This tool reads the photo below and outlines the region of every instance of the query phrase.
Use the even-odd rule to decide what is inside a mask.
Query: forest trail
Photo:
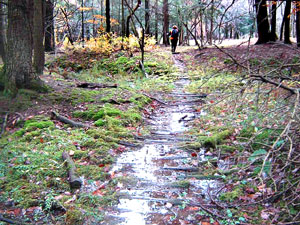
[[[179,55],[173,55],[173,59],[178,71],[172,74],[177,77],[174,83],[175,87],[173,92],[169,93],[165,99],[161,99],[161,96],[153,96],[165,103],[155,106],[156,110],[145,123],[150,124],[151,135],[145,139],[144,146],[136,150],[125,152],[119,156],[116,163],[111,172],[116,176],[124,180],[118,184],[121,194],[121,198],[119,203],[114,210],[106,213],[106,220],[101,224],[121,224],[126,225],[159,224],[198,224],[201,219],[201,215],[198,211],[210,211],[208,202],[217,193],[222,189],[222,182],[215,180],[198,180],[193,177],[193,174],[201,174],[201,166],[205,160],[205,155],[204,150],[197,154],[184,150],[180,144],[182,141],[189,142],[193,141],[193,137],[189,136],[186,132],[188,129],[188,122],[200,117],[206,112],[198,112],[193,108],[203,102],[203,96],[186,93],[184,87],[189,84],[186,68]]]

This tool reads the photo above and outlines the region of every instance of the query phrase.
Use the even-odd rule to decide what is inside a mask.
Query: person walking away
[[[170,35],[171,45],[171,49],[172,53],[175,53],[177,45],[179,34],[179,33],[178,29],[176,25],[175,24],[172,28],[172,29],[168,34],[169,37]]]

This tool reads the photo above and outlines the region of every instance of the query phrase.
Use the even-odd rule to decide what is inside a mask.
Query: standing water
[[[199,224],[197,217],[197,212],[193,211],[198,207],[186,207],[192,203],[204,202],[207,197],[207,189],[214,192],[220,185],[218,181],[189,179],[187,175],[191,172],[199,171],[198,165],[199,161],[204,160],[204,150],[200,156],[192,158],[191,154],[179,147],[179,143],[183,141],[192,141],[192,138],[183,133],[188,130],[187,122],[201,116],[201,113],[195,111],[194,106],[201,103],[201,96],[197,95],[188,94],[184,92],[184,87],[189,84],[189,80],[185,76],[184,65],[174,57],[175,64],[180,72],[173,75],[178,77],[175,83],[175,92],[170,93],[168,97],[173,100],[167,102],[156,110],[149,121],[151,124],[151,137],[145,140],[144,146],[137,150],[129,151],[120,155],[112,171],[119,177],[123,178],[128,182],[123,182],[118,184],[122,196],[117,207],[114,211],[107,214],[104,224],[140,225],[149,224],[181,224],[182,219],[188,224]]]

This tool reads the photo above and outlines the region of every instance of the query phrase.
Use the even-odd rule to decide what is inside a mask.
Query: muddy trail
[[[196,118],[200,118],[206,112],[198,112],[193,108],[202,103],[205,96],[186,93],[183,88],[189,84],[186,68],[178,56],[173,56],[174,63],[178,70],[173,75],[177,77],[174,90],[162,99],[162,96],[154,96],[166,104],[159,105],[154,112],[146,122],[150,124],[151,134],[145,140],[143,147],[126,152],[120,155],[112,171],[120,181],[118,185],[121,195],[120,202],[113,210],[106,213],[105,220],[102,224],[121,224],[132,225],[155,224],[199,224],[200,221],[211,221],[209,217],[214,217],[218,218],[218,213],[215,211],[216,205],[212,203],[224,185],[220,180],[208,179],[201,175],[207,158],[204,149],[196,154],[191,151],[185,150],[182,146],[182,142],[193,142],[193,137],[189,136],[186,131],[189,129],[188,123]],[[222,168],[224,163],[220,161],[218,167]]]

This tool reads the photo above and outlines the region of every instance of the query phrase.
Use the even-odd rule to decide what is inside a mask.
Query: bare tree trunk
[[[276,17],[277,3],[275,0],[273,3],[272,1],[271,16],[272,14],[271,21],[271,26],[270,41],[276,41],[278,38],[276,34]]]
[[[296,33],[297,47],[300,47],[300,4],[296,4]]]
[[[3,4],[0,4],[0,55],[1,57],[3,62],[5,63],[6,55],[5,49],[6,43],[6,35],[5,18],[5,9]]]
[[[111,30],[110,15],[110,0],[106,0],[106,31],[108,34]]]
[[[284,43],[287,44],[291,44],[290,37],[290,20],[291,4],[291,0],[286,0],[286,3],[284,15]]]
[[[7,44],[7,55],[5,67],[5,92],[9,94],[14,95],[17,93],[17,89],[20,88],[29,87],[33,79],[32,70],[32,42],[31,31],[30,16],[29,3],[31,2],[24,0],[8,0],[8,17]],[[23,7],[19,7],[21,3]]]
[[[171,44],[169,43],[169,39],[167,35],[167,34],[169,31],[169,7],[168,0],[163,0],[163,13],[164,17],[163,22],[163,44],[167,45]]]
[[[43,0],[34,0],[34,10],[33,15],[34,17],[33,22],[34,26],[33,27],[33,48],[34,52],[33,63],[34,71],[39,75],[43,74],[43,72],[45,61],[44,44],[43,42],[44,38],[43,9]]]
[[[213,34],[213,30],[214,16],[214,0],[211,0],[211,13],[210,18],[211,16],[210,21],[210,28],[209,37],[210,35],[209,40],[209,44],[212,45]]]
[[[84,6],[84,2],[85,1],[81,0],[81,8],[82,6],[81,15],[81,35],[82,47],[84,47],[84,37],[85,39],[84,30],[85,30],[84,23],[84,12],[83,8]]]
[[[121,14],[121,26],[122,28],[121,27],[122,33],[122,37],[126,36],[125,35],[125,17],[124,4],[124,0],[122,0],[121,7],[122,7],[121,12],[122,16]]]
[[[269,41],[270,41],[270,36],[269,25],[267,7],[266,0],[255,0],[256,13],[257,21],[258,39],[259,40],[255,43],[257,44],[261,44],[266,43]]]
[[[155,0],[155,39],[158,44],[158,0]]]
[[[149,5],[149,0],[145,0],[145,33],[146,35],[150,35],[150,20]]]
[[[47,0],[45,4],[46,11],[45,14],[45,51],[47,52],[54,51],[55,47],[54,27],[54,15],[53,17],[54,6],[51,0]]]

